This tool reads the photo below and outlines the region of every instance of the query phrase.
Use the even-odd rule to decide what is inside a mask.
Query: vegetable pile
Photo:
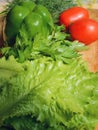
[[[0,130],[93,130],[98,123],[98,114],[97,110],[98,106],[98,73],[89,72],[86,62],[81,58],[81,56],[78,52],[82,50],[88,49],[85,45],[77,40],[72,41],[71,39],[70,33],[65,32],[65,26],[61,25],[55,24],[51,14],[45,6],[37,4],[29,0],[25,1],[20,1],[15,4],[11,8],[8,12],[6,16],[5,35],[6,35],[5,46],[1,50],[2,54],[2,58],[0,58]]]
[[[52,16],[54,21],[57,22],[58,20],[59,14],[64,10],[77,5],[77,3],[81,4],[80,0],[72,0],[74,1],[70,0],[61,0],[63,1],[59,0],[28,0],[31,1],[37,4],[37,5],[40,4],[44,6],[48,9]],[[17,4],[18,3],[24,1],[22,0],[14,0],[14,1],[7,5],[10,7],[11,7]]]

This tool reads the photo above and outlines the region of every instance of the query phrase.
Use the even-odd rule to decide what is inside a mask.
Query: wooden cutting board
[[[98,40],[94,42],[89,45],[88,44],[89,49],[85,51],[81,52],[83,59],[87,62],[88,66],[88,67],[90,71],[95,73],[98,72]],[[98,21],[98,4],[95,4],[91,7],[85,7],[88,8],[89,14],[90,14],[90,18],[94,19],[94,20]]]

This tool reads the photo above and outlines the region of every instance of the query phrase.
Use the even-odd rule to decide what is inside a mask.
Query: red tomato
[[[81,19],[89,18],[89,15],[88,10],[82,7],[73,7],[71,8],[67,9],[69,10],[64,10],[60,15],[59,20],[61,25],[62,24],[66,26],[64,27],[67,27],[74,22]]]
[[[86,44],[86,45],[91,43],[97,40],[98,40],[98,22],[94,21],[96,20],[88,19],[84,19],[77,21],[72,24],[69,28],[69,31],[73,40],[77,40]]]

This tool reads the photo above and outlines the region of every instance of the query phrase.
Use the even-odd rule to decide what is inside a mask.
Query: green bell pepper
[[[32,12],[28,15],[27,14],[27,18],[26,16],[22,25],[22,29],[24,29],[24,30],[27,34],[29,38],[33,38],[36,34],[42,32],[44,26],[43,23],[43,19],[38,13]]]
[[[6,22],[5,33],[7,37],[7,39],[8,45],[13,46],[15,42],[16,38],[16,37],[20,31],[20,29],[23,29],[27,34],[28,32],[28,37],[29,37],[33,38],[36,34],[41,33],[42,36],[46,36],[50,33],[51,33],[54,27],[54,25],[53,20],[50,13],[47,9],[47,8],[41,5],[37,5],[33,2],[29,0],[25,0],[27,1],[22,1],[16,5],[11,9],[7,15]]]
[[[20,5],[27,8],[31,11],[33,11],[36,6],[36,4],[34,2],[30,1],[27,0],[27,1],[20,2],[19,6]]]
[[[15,38],[19,31],[21,25],[25,17],[35,8],[36,4],[34,2],[28,1],[24,1],[26,2],[22,2],[14,6],[8,13],[6,19],[7,23],[6,21],[5,33],[7,37],[7,40],[9,45],[13,45],[15,41]]]
[[[46,23],[53,28],[54,26],[52,17],[50,13],[46,7],[42,5],[37,5],[36,9],[35,7],[35,12],[41,15]]]
[[[35,9],[34,8],[34,12],[35,12],[39,14],[43,17],[44,26],[45,26],[43,34],[45,31],[46,35],[47,36],[51,31],[52,33],[52,31],[54,28],[54,23],[52,17],[50,13],[46,7],[42,5],[37,5]]]
[[[7,21],[5,29],[5,34],[6,32],[8,42],[11,43],[9,42],[14,42],[15,37],[17,34],[19,30],[20,26],[21,25],[24,18],[29,14],[29,10],[28,9],[23,7],[23,6],[16,5],[8,14],[6,18]]]
[[[32,12],[28,15],[26,16],[28,17],[25,17],[23,24],[24,27],[26,32],[27,32],[30,38],[33,38],[36,34],[40,33],[41,35],[46,37],[47,35],[48,37],[49,33],[51,33],[54,27],[53,19],[52,19],[51,15],[47,9],[47,8],[42,5],[38,5],[34,8],[33,12]]]

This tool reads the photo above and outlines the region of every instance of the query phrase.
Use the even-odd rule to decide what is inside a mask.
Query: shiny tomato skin
[[[98,40],[98,22],[92,19],[84,19],[74,22],[71,26],[70,24],[69,31],[73,40],[77,40],[81,42],[82,42],[87,45],[97,40]]]
[[[72,7],[68,9],[63,11],[60,15],[59,20],[60,24],[62,25],[62,24],[66,26],[64,27],[68,28],[69,25],[78,20],[82,19],[89,18],[89,14],[88,10],[82,7],[80,7],[74,6],[76,7]]]

